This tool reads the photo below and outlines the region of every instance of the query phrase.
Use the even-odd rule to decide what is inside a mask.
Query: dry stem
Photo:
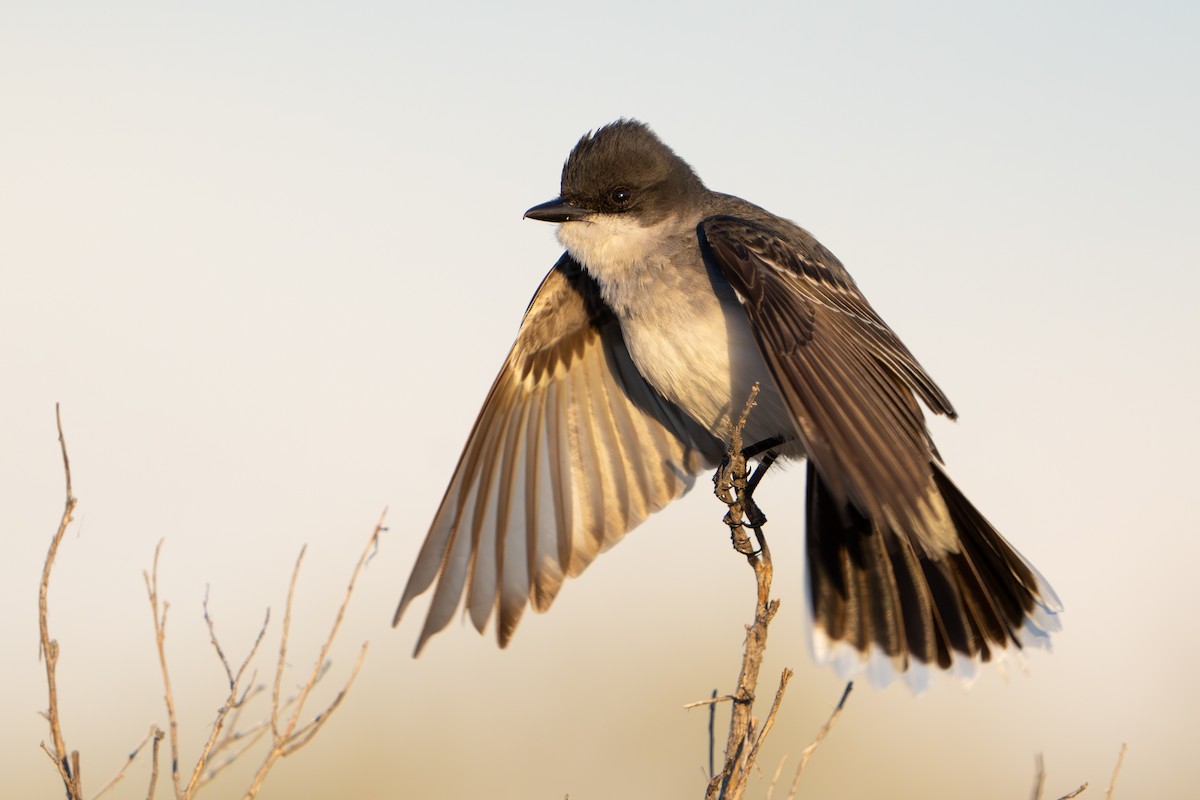
[[[155,725],[151,725],[148,733],[129,755],[124,763],[111,780],[94,795],[92,800],[97,800],[122,780],[128,768],[135,760],[147,743],[153,742],[153,749],[155,753],[155,763],[157,760],[156,755],[158,743],[164,735],[162,730]]]
[[[157,653],[165,691],[164,697],[168,715],[168,726],[171,757],[171,770],[175,796],[182,797],[180,782],[179,765],[178,723],[174,703],[174,699],[165,652],[165,641],[167,617],[170,604],[164,601],[160,610],[157,579],[159,557],[163,543],[161,539],[156,546],[150,574],[143,570],[143,576],[152,613]]]
[[[177,800],[191,798],[222,769],[242,755],[270,729],[273,743],[244,798],[255,797],[273,763],[308,744],[343,701],[363,662],[368,644],[363,643],[345,684],[330,703],[312,719],[300,725],[300,715],[313,690],[329,666],[329,654],[344,617],[356,580],[384,529],[385,508],[357,562],[331,628],[305,684],[298,693],[280,702],[280,687],[286,662],[292,608],[303,548],[291,578],[269,718],[245,731],[237,731],[237,723],[247,701],[260,692],[252,672],[247,689],[240,688],[266,633],[269,611],[247,656],[234,671],[220,644],[205,595],[204,616],[213,646],[226,674],[229,690],[186,786],[182,783],[177,715],[166,655],[165,642],[169,602],[159,600],[158,564],[163,542],[157,544],[151,570],[143,573],[154,626],[156,648],[163,682],[167,711],[173,788]],[[44,715],[50,725],[51,743],[41,742],[41,747],[55,764],[69,800],[83,800],[79,751],[68,751],[62,732],[56,678],[59,644],[50,638],[48,623],[48,586],[54,562],[77,503],[72,491],[70,467],[58,405],[56,419],[66,485],[66,500],[58,529],[50,543],[39,588],[40,652],[45,658],[49,705]],[[97,800],[123,779],[130,766],[150,742],[152,755],[147,800],[155,796],[159,770],[159,743],[168,735],[154,725],[131,753],[115,775],[94,795]],[[216,755],[226,749],[234,751],[220,765],[210,766]],[[280,726],[281,714],[291,708],[290,717]]]
[[[757,587],[754,622],[748,627],[741,668],[736,689],[731,697],[733,704],[723,770],[711,778],[706,794],[708,800],[719,798],[742,798],[748,777],[762,743],[772,725],[792,671],[784,670],[768,719],[756,736],[751,715],[770,622],[779,608],[779,603],[770,599],[772,568],[769,548],[759,526],[755,528],[759,549],[755,552],[745,530],[743,519],[750,504],[746,458],[743,451],[743,431],[747,418],[755,403],[759,388],[757,383],[753,388],[741,415],[732,432],[728,461],[714,476],[715,493],[729,508],[724,521],[730,528],[735,549],[745,555],[755,574]]]
[[[706,800],[735,800],[744,796],[749,775],[757,760],[762,745],[773,726],[793,671],[784,668],[767,719],[757,731],[752,712],[758,678],[764,656],[769,625],[779,608],[779,601],[769,599],[773,572],[770,550],[762,529],[766,521],[752,497],[755,486],[775,456],[768,450],[754,476],[749,476],[743,440],[744,427],[760,389],[756,383],[732,432],[727,461],[714,476],[714,492],[729,508],[724,520],[729,527],[735,550],[744,555],[754,571],[756,580],[756,599],[754,621],[748,626],[737,688],[733,694],[687,704],[689,708],[730,700],[733,705],[723,767],[720,773],[712,776],[706,791]],[[815,739],[804,751],[793,782],[790,797],[794,796],[799,777],[809,759],[841,714],[852,687],[848,683],[839,703]],[[759,547],[755,550],[745,529],[747,523],[754,532]],[[772,793],[782,767],[782,761],[768,790]]]
[[[1105,792],[1105,800],[1111,800],[1119,774],[1121,770],[1127,749],[1127,743],[1122,743],[1118,758],[1108,786]]]
[[[1043,756],[1039,753],[1036,757],[1036,765],[1035,782],[1031,796],[1032,800],[1042,800],[1044,792],[1046,776],[1044,760]],[[1070,800],[1079,796],[1088,788],[1089,784],[1085,782],[1074,790],[1065,795],[1060,796],[1057,800]],[[1120,766],[1120,760],[1118,760],[1118,771]]]
[[[57,641],[50,638],[48,626],[48,589],[51,572],[61,542],[72,517],[77,501],[72,492],[70,465],[62,427],[60,409],[56,403],[56,422],[65,477],[65,503],[57,531],[52,539],[44,565],[39,588],[39,623],[41,652],[45,660],[49,702],[48,710],[45,714],[49,724],[52,741],[50,748],[43,741],[40,746],[54,761],[64,785],[67,797],[71,800],[83,800],[78,751],[68,754],[61,728],[58,703],[56,676],[59,648]]]
[[[310,741],[341,704],[360,669],[367,650],[367,642],[362,644],[357,658],[343,687],[325,709],[303,725],[298,722],[313,689],[326,670],[328,654],[344,619],[346,609],[358,577],[371,552],[377,545],[379,536],[384,530],[385,508],[355,566],[330,631],[318,655],[306,681],[295,700],[293,710],[281,730],[280,715],[283,708],[278,700],[286,658],[293,597],[304,550],[298,558],[292,576],[281,636],[280,653],[273,686],[270,725],[272,733],[272,745],[254,777],[250,788],[243,797],[248,800],[256,796],[268,772],[277,760],[292,754]]]
[[[208,610],[207,595],[203,604],[204,616],[210,632],[211,641],[225,669],[229,686],[229,690],[224,703],[218,712],[202,751],[196,763],[183,796],[192,797],[202,784],[201,775],[208,764],[223,728],[227,725],[234,725],[242,707],[249,694],[249,690],[244,691],[240,689],[241,680],[263,640],[269,623],[270,615],[269,608],[265,613],[262,625],[248,653],[236,672],[233,672],[219,644],[215,631],[215,627]]]
[[[833,728],[843,711],[848,698],[853,688],[853,682],[848,682],[839,701],[828,719],[818,732],[811,743],[804,748],[786,800],[794,800],[802,773],[813,754]]]

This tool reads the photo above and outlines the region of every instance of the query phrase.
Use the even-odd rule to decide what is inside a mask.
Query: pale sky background
[[[52,630],[62,646],[60,681],[67,744],[82,751],[85,779],[94,793],[153,722],[166,723],[141,575],[163,537],[162,576],[185,762],[193,760],[225,688],[200,617],[205,585],[227,651],[243,653],[266,605],[279,615],[294,554],[308,542],[291,660],[297,675],[310,664],[354,561],[382,507],[390,506],[390,531],[362,577],[322,701],[368,639],[371,651],[345,706],[310,747],[275,768],[262,797],[693,798],[703,796],[707,715],[682,704],[732,687],[753,595],[749,569],[730,549],[717,502],[701,490],[653,518],[566,588],[548,616],[528,615],[508,651],[456,623],[411,659],[424,602],[394,631],[392,610],[470,426],[539,280],[559,254],[551,226],[520,220],[525,208],[556,196],[561,163],[581,133],[624,115],[644,119],[716,189],[742,195],[807,227],[835,252],[960,409],[961,422],[933,427],[956,482],[1052,582],[1067,607],[1054,654],[1033,653],[1027,674],[986,674],[968,691],[947,680],[922,696],[862,686],[804,777],[801,797],[1027,798],[1037,752],[1045,753],[1050,798],[1088,781],[1101,797],[1122,741],[1130,743],[1116,798],[1178,797],[1195,792],[1194,720],[1200,715],[1196,514],[1200,227],[1200,6],[1188,2],[671,4],[614,3],[4,4],[0,9],[0,569],[0,796],[61,797],[56,771],[43,754],[45,689],[36,633],[37,577],[63,502],[53,403],[62,402],[79,508],[51,585]],[[797,758],[840,694],[840,680],[808,656],[802,594],[802,470],[771,474],[759,497],[771,520],[781,611],[772,629],[763,687],[786,665],[797,671],[750,796],[762,798],[780,757]],[[144,797],[147,766],[142,761],[112,797]],[[243,774],[208,795],[234,797]]]

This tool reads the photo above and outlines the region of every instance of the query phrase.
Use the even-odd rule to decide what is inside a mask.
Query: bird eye
[[[632,191],[625,187],[618,187],[611,190],[610,196],[614,203],[621,206],[627,205],[630,201],[632,197]]]

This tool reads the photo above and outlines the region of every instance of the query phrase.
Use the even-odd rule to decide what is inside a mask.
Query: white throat
[[[640,224],[632,215],[597,214],[584,221],[576,221],[559,224],[556,236],[560,242],[599,282],[618,281],[648,261],[661,256],[665,249],[664,240],[670,231],[677,228],[674,217],[669,217],[655,224],[647,226]]]

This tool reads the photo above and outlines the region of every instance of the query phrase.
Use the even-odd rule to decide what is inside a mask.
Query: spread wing
[[[414,567],[395,616],[395,625],[412,599],[438,582],[416,650],[449,623],[465,591],[467,612],[480,632],[495,608],[499,608],[498,638],[502,646],[508,642],[528,602],[541,612],[549,607],[566,576],[576,576],[600,553],[622,538],[625,533],[692,486],[693,476],[719,459],[724,446],[650,387],[631,362],[618,323],[600,297],[597,285],[566,253],[543,281],[531,302],[514,345],[486,399]]]
[[[933,412],[955,416],[951,404],[904,345],[866,301],[840,263],[808,233],[792,225],[774,227],[739,217],[720,215],[702,221],[699,230],[708,255],[738,293],[764,357],[796,421],[807,454],[838,502],[851,504],[870,519],[890,522],[892,529],[909,533],[933,556],[955,549],[953,527],[935,484],[931,463],[939,460],[915,397],[920,397]]]

